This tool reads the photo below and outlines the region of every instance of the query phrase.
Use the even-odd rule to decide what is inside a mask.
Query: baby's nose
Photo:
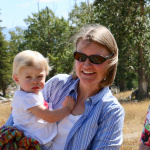
[[[33,79],[33,84],[37,84],[38,82],[38,80],[37,79]]]

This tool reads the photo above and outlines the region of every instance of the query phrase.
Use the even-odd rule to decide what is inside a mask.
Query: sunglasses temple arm
[[[114,55],[114,53],[111,54],[105,57],[107,59],[108,59]]]

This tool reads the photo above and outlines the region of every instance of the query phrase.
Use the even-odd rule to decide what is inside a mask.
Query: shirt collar
[[[109,89],[109,87],[104,87],[106,88],[103,88],[100,92],[93,96],[89,98],[91,101],[92,105],[94,105],[102,99],[107,95],[110,95],[111,93]]]
[[[69,94],[70,95],[75,92],[77,96],[77,90],[79,82],[79,79],[74,79],[73,78],[74,82],[70,82],[71,85],[70,85],[68,90]],[[72,79],[72,76],[69,77]]]
[[[101,99],[103,99],[106,94],[109,94],[110,96],[111,93],[109,89],[109,87],[104,87],[106,88],[103,88],[100,92],[95,95],[88,98],[87,97],[87,101],[91,101],[92,105],[94,105]],[[72,83],[73,82],[70,83],[71,85],[69,89],[69,93],[72,94],[70,93],[75,92],[77,96],[77,90],[79,82],[79,78],[74,80],[76,81]],[[72,79],[72,76],[69,77]]]

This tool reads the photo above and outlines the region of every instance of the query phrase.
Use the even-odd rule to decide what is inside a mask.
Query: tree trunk
[[[144,64],[144,52],[143,48],[139,47],[139,61],[138,76],[138,91],[137,96],[138,100],[140,100],[146,98],[148,95],[147,90],[148,86],[148,82],[146,77],[146,73],[144,71],[145,66],[144,68],[145,64],[144,66],[145,62]]]
[[[138,67],[138,91],[137,96],[138,100],[141,100],[147,97],[148,95],[148,90],[147,92],[148,88],[148,83],[145,71],[143,70],[147,69],[145,67],[144,52],[144,47],[140,46],[139,47],[139,57],[138,64],[139,62]],[[140,1],[141,15],[141,16],[143,20],[144,10],[144,5],[143,1]],[[142,29],[140,30],[141,34],[143,32]],[[139,45],[142,45],[142,43],[139,43]]]
[[[6,89],[4,81],[2,79],[2,86],[3,98],[6,94]]]
[[[126,91],[126,87],[125,80],[120,80],[119,82],[120,92],[122,92]]]

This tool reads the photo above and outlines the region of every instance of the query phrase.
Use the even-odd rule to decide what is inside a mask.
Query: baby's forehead
[[[41,66],[37,65],[39,66],[24,66],[20,68],[19,72],[25,72],[26,74],[30,74],[34,72],[38,72],[36,73],[45,71],[45,67]]]

